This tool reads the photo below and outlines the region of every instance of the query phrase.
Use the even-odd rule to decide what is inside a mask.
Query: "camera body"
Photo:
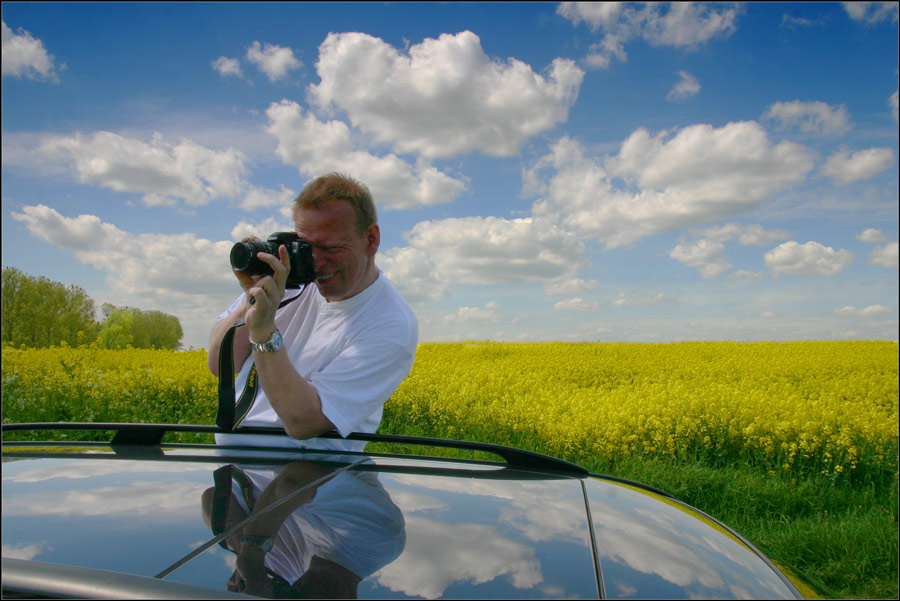
[[[266,263],[258,259],[257,254],[261,252],[279,256],[278,249],[282,244],[286,247],[290,260],[290,271],[287,278],[286,285],[288,289],[298,288],[315,280],[316,276],[313,264],[312,247],[293,232],[277,232],[270,235],[265,242],[239,242],[233,246],[230,255],[232,269],[252,275],[273,275],[273,271]]]

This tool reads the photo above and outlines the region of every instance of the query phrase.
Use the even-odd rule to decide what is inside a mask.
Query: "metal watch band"
[[[246,535],[241,536],[241,543],[248,543],[257,546],[265,552],[269,552],[273,546],[273,539],[269,537]]]
[[[280,332],[276,329],[269,338],[269,340],[263,343],[258,343],[251,340],[249,342],[252,349],[259,352],[278,352],[283,346],[283,340]]]

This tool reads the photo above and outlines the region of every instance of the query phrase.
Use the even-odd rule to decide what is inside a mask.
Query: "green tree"
[[[135,318],[133,312],[127,309],[119,309],[108,303],[104,303],[103,307],[103,311],[105,318],[101,325],[98,337],[102,339],[104,348],[114,349],[119,347],[123,348],[132,343],[134,339],[133,330]]]
[[[14,268],[4,268],[2,272],[2,295],[0,299],[2,314],[2,344],[24,345],[35,348],[58,345],[62,342],[74,347],[101,337],[106,348],[124,347],[130,344],[137,348],[154,348],[179,350],[182,346],[183,330],[177,317],[158,311],[116,306],[105,302],[101,307],[102,318],[100,323],[95,321],[95,304],[83,289],[54,282],[44,277],[32,277]]]
[[[183,330],[177,317],[153,310],[143,310],[131,307],[117,307],[105,302],[102,307],[103,319],[100,336],[104,338],[104,345],[110,348],[130,344],[136,348],[154,348],[178,350],[182,347]]]
[[[183,333],[180,323],[177,317],[158,311],[133,310],[135,315],[133,347],[148,348],[152,347],[178,350],[181,346],[181,341]]]
[[[15,268],[4,268],[2,272],[2,327],[2,344],[25,345],[31,347],[43,347],[65,343],[75,346],[85,339],[91,339],[98,329],[94,318],[94,303],[84,290],[76,286],[66,286],[43,277],[36,278],[28,275]],[[83,332],[80,339],[78,332]]]

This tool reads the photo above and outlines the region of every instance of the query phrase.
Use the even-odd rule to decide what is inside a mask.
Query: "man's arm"
[[[334,426],[323,413],[320,398],[315,388],[297,372],[290,360],[286,348],[273,353],[253,351],[254,359],[262,386],[272,407],[278,415],[288,435],[297,439],[311,438],[332,430]]]
[[[275,352],[252,351],[260,382],[272,407],[280,419],[288,436],[299,439],[311,438],[332,430],[334,426],[323,413],[319,395],[315,388],[299,374],[289,358],[285,348]],[[266,263],[273,269],[273,275],[260,278],[247,290],[247,296],[252,299],[252,304],[247,300],[244,314],[248,339],[258,343],[265,343],[275,330],[275,314],[285,292],[285,284],[290,266],[290,260],[286,247],[281,244],[278,257],[265,253],[258,253],[257,258]]]
[[[334,429],[333,425],[323,414],[319,397],[315,388],[299,374],[289,360],[286,348],[274,353],[254,352],[254,360],[261,384],[273,408],[280,418],[288,435],[298,439],[311,438]],[[238,308],[216,323],[211,334],[207,360],[210,371],[218,378],[218,364],[220,349],[224,336],[237,320],[244,317],[250,305],[245,299]],[[251,353],[249,342],[249,327],[243,326],[236,330],[233,341],[233,364],[237,371]]]

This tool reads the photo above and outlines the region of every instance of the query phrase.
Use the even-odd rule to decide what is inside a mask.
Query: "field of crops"
[[[2,404],[4,422],[68,421],[171,423],[214,424],[218,384],[206,367],[206,351],[179,352],[147,349],[107,350],[93,344],[88,347],[57,347],[34,349],[4,348],[2,368],[3,397]]]
[[[663,344],[533,344],[477,343],[420,345],[413,372],[389,403],[390,415],[399,417],[398,423],[425,423],[424,430],[462,438],[473,436],[540,450],[585,464],[637,456],[669,457],[711,465],[746,463],[778,472],[860,480],[891,478],[897,473],[898,405],[898,346],[890,342],[719,343]]]
[[[896,342],[691,343],[665,344],[469,343],[420,345],[413,371],[385,406],[381,432],[496,442],[551,454],[583,465],[592,471],[638,480],[661,488],[731,525],[773,558],[831,598],[898,598],[898,346]],[[106,350],[95,347],[2,350],[3,422],[58,421],[215,423],[216,382],[206,368],[206,351]],[[45,432],[45,438],[110,439],[107,432]],[[179,434],[167,441],[212,442],[211,435]],[[5,440],[34,434],[6,433]],[[376,446],[371,451],[400,451]]]
[[[413,371],[388,403],[381,431],[492,441],[542,451],[590,466],[632,457],[663,457],[706,465],[745,464],[777,473],[881,483],[896,477],[898,433],[898,346],[892,342],[690,343],[669,344],[469,343],[420,345]],[[213,423],[216,409],[216,382],[206,369],[205,351],[107,350],[94,347],[36,349],[3,348],[3,417],[5,421],[121,421]]]

